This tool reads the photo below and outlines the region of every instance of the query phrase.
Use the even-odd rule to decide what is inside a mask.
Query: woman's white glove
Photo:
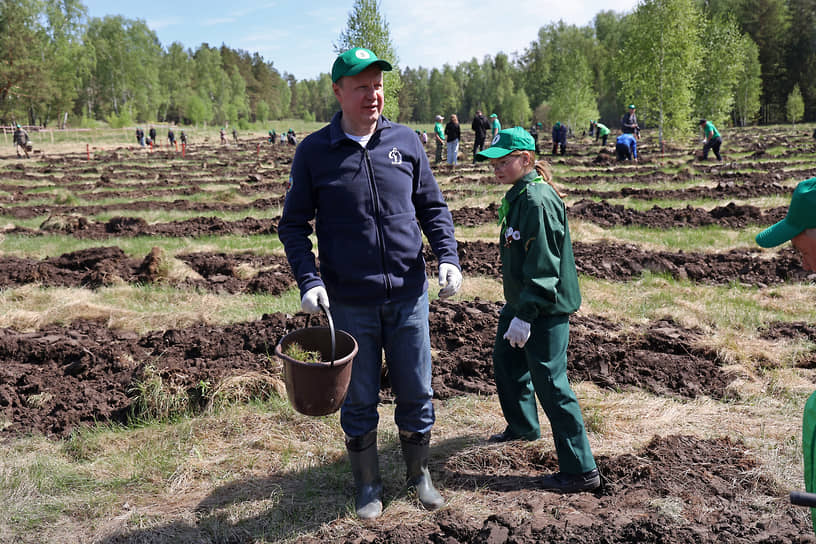
[[[463,278],[460,269],[451,263],[441,263],[439,266],[439,285],[443,287],[438,294],[439,298],[445,299],[457,293],[462,284]]]
[[[322,286],[317,286],[308,290],[303,296],[301,300],[301,307],[302,311],[312,314],[320,311],[320,303],[328,309],[329,307],[329,301],[326,289]]]
[[[516,317],[514,317],[503,337],[505,340],[506,338],[512,347],[523,348],[531,334],[531,324]]]

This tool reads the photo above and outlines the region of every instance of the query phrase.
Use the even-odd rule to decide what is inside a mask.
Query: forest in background
[[[502,52],[440,68],[402,67],[394,56],[396,97],[385,114],[402,122],[430,122],[435,114],[457,114],[467,125],[476,109],[498,114],[505,125],[559,120],[577,128],[599,118],[614,128],[627,104],[636,102],[640,121],[670,135],[687,133],[697,117],[707,117],[722,126],[816,120],[816,0],[643,0],[632,13],[599,12],[589,26],[578,26],[557,22],[544,24],[525,51],[509,54]],[[89,126],[102,121],[115,128],[153,121],[189,124],[231,124],[241,128],[275,119],[329,120],[337,108],[328,71],[313,79],[299,80],[274,68],[274,59],[265,59],[257,53],[203,43],[194,50],[176,42],[164,46],[143,20],[119,16],[89,17],[81,0],[4,0],[0,5],[0,122],[45,126]],[[387,24],[380,17],[376,0],[358,0],[350,17],[374,17],[387,34]]]

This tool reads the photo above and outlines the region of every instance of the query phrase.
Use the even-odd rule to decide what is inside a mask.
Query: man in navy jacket
[[[377,452],[378,401],[383,350],[396,405],[395,418],[406,463],[408,482],[425,508],[436,509],[445,502],[432,483],[428,469],[430,433],[435,420],[432,398],[427,282],[422,247],[423,232],[439,262],[440,298],[456,294],[462,282],[451,215],[430,169],[424,147],[411,129],[380,116],[384,105],[383,70],[391,71],[391,65],[366,48],[353,48],[337,57],[332,70],[333,90],[341,108],[328,125],[305,138],[295,152],[290,183],[278,232],[302,295],[301,306],[305,312],[317,312],[321,306],[330,307],[336,326],[350,333],[359,342],[349,388],[340,417],[355,483],[356,514],[363,519],[375,518],[382,513],[382,491]],[[310,238],[314,218],[320,263],[319,274]]]

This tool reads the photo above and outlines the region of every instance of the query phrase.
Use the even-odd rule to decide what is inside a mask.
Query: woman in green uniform
[[[494,370],[497,390],[507,426],[503,432],[490,438],[491,442],[538,439],[540,435],[536,396],[550,422],[559,464],[559,472],[544,478],[542,488],[566,493],[593,490],[600,486],[600,478],[587,437],[580,408],[567,378],[567,347],[569,339],[569,315],[579,309],[581,298],[564,202],[551,184],[551,174],[547,163],[534,161],[534,140],[522,127],[499,131],[491,147],[476,154],[479,160],[490,159],[498,181],[513,185],[502,200],[499,212],[500,250],[506,304],[500,314],[493,355]]]

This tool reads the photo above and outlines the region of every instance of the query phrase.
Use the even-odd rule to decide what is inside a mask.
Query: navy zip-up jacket
[[[373,305],[419,297],[428,287],[422,248],[423,231],[440,263],[459,265],[452,217],[430,168],[425,151],[414,131],[380,116],[375,130],[365,148],[345,135],[339,123],[343,112],[338,112],[327,126],[305,138],[296,151],[278,234],[302,295],[314,286],[325,285],[330,298],[347,304]],[[315,222],[320,263],[320,276],[317,271],[310,235],[312,218]]]

